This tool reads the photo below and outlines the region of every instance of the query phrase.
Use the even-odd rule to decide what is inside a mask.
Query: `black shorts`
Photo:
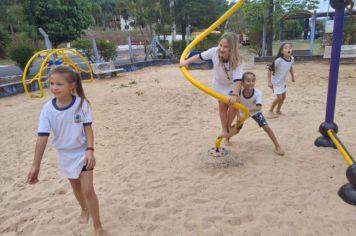
[[[84,171],[90,171],[94,169],[95,168],[87,169],[86,168],[85,164],[82,169],[82,173]]]
[[[255,114],[251,117],[258,123],[259,127],[264,127],[262,126],[268,125],[268,124],[265,118],[262,113],[263,112],[259,112]]]

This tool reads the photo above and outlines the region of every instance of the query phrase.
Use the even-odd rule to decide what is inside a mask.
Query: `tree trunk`
[[[266,26],[266,46],[267,54],[268,56],[272,56],[273,51],[272,53],[273,34],[273,17],[274,5],[274,1],[272,0],[267,0],[268,7],[267,8],[268,13],[267,11]]]

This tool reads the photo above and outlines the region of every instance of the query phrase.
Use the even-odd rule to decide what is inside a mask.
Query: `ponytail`
[[[82,78],[80,72],[74,71],[75,75],[75,81],[76,93],[81,99],[80,103],[77,109],[77,111],[81,109],[84,100],[85,100],[90,104],[89,100],[86,98],[84,90],[82,84]]]
[[[273,64],[267,65],[269,70],[272,72],[272,75],[276,74],[275,73],[275,61],[279,58],[283,56],[282,51],[285,45],[289,43],[283,43],[280,47],[278,51],[278,53],[276,57],[274,59],[272,63]]]

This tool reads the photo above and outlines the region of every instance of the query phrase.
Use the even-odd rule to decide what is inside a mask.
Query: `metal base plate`
[[[228,153],[228,152],[225,148],[221,147],[218,149],[217,149],[214,147],[208,150],[208,152],[209,156],[218,157],[222,157],[227,155]]]

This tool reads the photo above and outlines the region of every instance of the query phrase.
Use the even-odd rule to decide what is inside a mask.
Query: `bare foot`
[[[220,137],[225,138],[229,138],[229,133],[226,131],[224,129],[220,135]]]
[[[284,150],[280,147],[277,148],[273,151],[278,155],[282,156],[286,154],[285,153]]]
[[[79,221],[80,224],[87,224],[89,220],[89,213],[88,209],[83,209],[80,216]]]
[[[228,140],[227,138],[223,140],[224,144],[227,146],[231,146],[232,144],[229,139]]]
[[[241,126],[237,128],[233,127],[230,128],[230,131],[228,135],[229,135],[229,139],[230,138],[235,135],[238,134],[241,128]]]
[[[267,117],[267,118],[272,119],[276,118],[279,116],[277,114],[272,111],[269,111]]]
[[[279,115],[283,115],[285,114],[280,111],[276,111],[276,114]]]
[[[105,236],[105,232],[103,228],[101,227],[97,229],[95,229],[95,236]]]

